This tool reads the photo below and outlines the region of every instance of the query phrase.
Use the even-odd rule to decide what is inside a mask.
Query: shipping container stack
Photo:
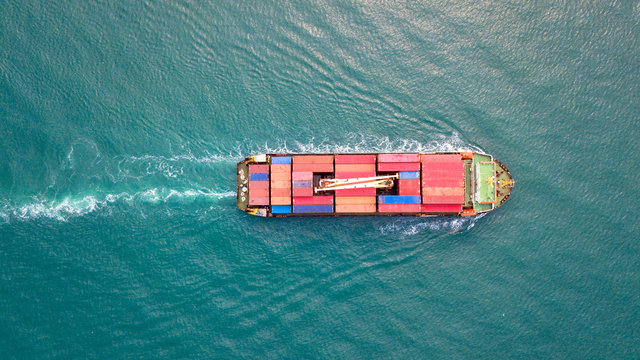
[[[249,164],[249,182],[248,186],[249,194],[249,205],[261,206],[262,205],[269,205],[269,165]]]
[[[286,214],[292,212],[292,179],[292,158],[289,156],[275,156],[271,158],[271,212],[275,214]]]
[[[419,178],[419,173],[421,166],[419,154],[415,153],[378,154],[378,174],[398,172],[400,176],[398,183],[398,195],[384,195],[378,197],[378,211],[395,213],[402,212],[420,212],[421,208],[421,202]]]
[[[443,154],[437,155],[421,155],[422,171],[422,202],[421,211],[428,213],[456,213],[462,211],[462,206],[464,203],[464,164],[459,154]]]
[[[334,200],[333,196],[322,193],[318,194],[314,194],[313,187],[313,182],[314,174],[326,173],[328,174],[333,173],[333,155],[300,155],[292,157],[293,167],[292,177],[293,209],[293,213],[333,213],[333,208]]]
[[[360,189],[351,189],[335,190],[336,213],[376,213],[376,188],[362,188]],[[335,179],[341,179],[371,177],[376,176],[376,155],[335,155]]]

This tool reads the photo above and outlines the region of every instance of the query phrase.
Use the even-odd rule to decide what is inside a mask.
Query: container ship
[[[266,217],[327,216],[472,216],[494,210],[508,200],[514,185],[514,180],[506,167],[490,155],[471,152],[453,152],[449,153],[384,153],[338,154],[262,154],[249,157],[237,164],[237,208],[253,215]]]

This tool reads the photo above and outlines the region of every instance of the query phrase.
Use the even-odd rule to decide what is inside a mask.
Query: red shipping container
[[[402,212],[413,213],[420,212],[421,206],[420,204],[378,204],[378,212]]]
[[[289,164],[272,164],[271,167],[271,172],[272,174],[277,173],[290,173],[291,171],[291,165]]]
[[[313,188],[309,187],[304,187],[306,188],[294,188],[292,189],[292,193],[294,197],[303,196],[313,196]]]
[[[457,162],[422,162],[422,170],[442,170],[459,171],[463,171],[464,165],[462,161]]]
[[[335,155],[335,164],[374,164],[376,161],[376,155]]]
[[[291,205],[291,197],[273,197],[273,195],[270,199],[271,205]]]
[[[335,205],[375,205],[378,199],[374,196],[335,196]]]
[[[303,172],[324,173],[333,173],[333,163],[321,164],[293,163],[293,172]]]
[[[398,187],[399,191],[399,195],[420,195],[420,180],[418,179],[400,179],[399,182]]]
[[[360,178],[373,177],[376,175],[375,171],[371,172],[372,171],[369,171],[365,172],[336,172],[335,174],[335,178],[338,179],[345,179]]]
[[[423,191],[422,200],[422,204],[464,204],[464,195],[460,196],[435,195],[426,195]]]
[[[291,186],[291,181],[289,180],[277,180],[279,181],[272,180],[271,183],[271,188],[285,188],[283,189],[290,188]]]
[[[290,197],[292,193],[291,188],[272,188],[271,191],[271,196],[274,197]]]
[[[420,171],[420,163],[416,162],[404,162],[406,163],[397,162],[379,163],[378,164],[378,171]]]
[[[249,167],[249,173],[269,173],[269,165],[262,165],[254,164],[250,164]]]
[[[375,196],[376,194],[376,189],[374,188],[360,188],[358,189],[349,189],[335,190],[335,195],[338,196]]]
[[[335,212],[340,213],[376,213],[376,204],[340,204],[335,206]]]
[[[461,187],[423,187],[422,191],[424,195],[445,196],[457,196],[464,195],[465,189]]]
[[[376,165],[372,163],[373,164],[336,164],[335,167],[335,172],[371,172],[375,173],[376,169]]]
[[[464,179],[464,174],[463,170],[457,170],[453,171],[447,170],[441,170],[423,169],[422,174],[423,179]]]
[[[293,164],[307,164],[333,164],[333,160],[334,156],[332,155],[300,155],[296,156],[293,156]]]
[[[404,163],[419,162],[419,153],[392,153],[388,154],[378,154],[378,163]]]
[[[269,205],[269,198],[267,197],[251,197],[250,195],[249,200],[249,205]]]
[[[249,197],[268,197],[269,195],[269,189],[249,189]]]
[[[267,181],[249,181],[249,188],[250,192],[252,189],[268,189],[269,187],[270,181],[266,180]]]
[[[311,172],[293,172],[292,179],[293,180],[312,180],[313,178],[313,173]]]
[[[421,161],[424,162],[442,162],[461,161],[461,155],[459,154],[422,154],[421,157]]]
[[[280,173],[272,173],[271,176],[271,181],[290,181],[291,179],[291,173],[289,172],[284,172]]]
[[[333,196],[307,196],[303,197],[295,196],[293,198],[293,204],[296,205],[331,205],[335,202]]]
[[[454,204],[424,204],[420,207],[422,212],[438,213],[458,213],[462,211],[462,205]]]
[[[422,182],[422,187],[464,187],[464,180],[461,178],[457,178],[455,179],[423,179]]]

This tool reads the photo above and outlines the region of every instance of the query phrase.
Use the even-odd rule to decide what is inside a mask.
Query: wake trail
[[[67,221],[71,218],[82,216],[102,210],[109,210],[115,205],[121,205],[134,207],[139,204],[185,204],[195,202],[206,202],[207,204],[236,196],[235,191],[220,191],[197,189],[187,189],[181,190],[166,188],[151,188],[132,193],[125,192],[115,193],[104,193],[80,196],[69,196],[59,200],[35,199],[31,202],[18,204],[5,201],[0,207],[0,220],[5,223],[9,223],[12,219],[25,220],[45,218]]]
[[[73,144],[47,187],[33,194],[0,197],[0,223],[8,223],[14,220],[25,220],[47,218],[63,221],[100,211],[108,214],[114,209],[136,208],[140,205],[163,204],[177,205],[196,202],[204,204],[216,203],[222,200],[234,197],[236,193],[231,190],[235,185],[235,163],[243,158],[239,153],[216,154],[206,153],[196,155],[188,150],[181,154],[159,155],[152,154],[132,155],[125,154],[109,157],[92,141],[84,139]]]
[[[400,218],[388,224],[383,225],[378,228],[379,232],[384,235],[391,234],[398,234],[402,236],[411,236],[428,232],[445,232],[451,234],[469,230],[474,227],[477,222],[487,214],[481,214],[471,217],[448,217],[440,218],[436,217],[414,218]]]

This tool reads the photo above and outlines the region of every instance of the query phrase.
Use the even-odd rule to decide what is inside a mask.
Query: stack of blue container
[[[420,195],[413,196],[415,195],[382,195],[378,197],[378,203],[381,204],[419,204],[421,199]]]
[[[404,213],[413,213],[421,211],[420,210],[421,195],[387,195],[378,197],[378,212]],[[417,179],[401,179],[400,182],[414,182],[413,187],[413,191],[409,191],[409,193],[419,193],[419,184]],[[403,188],[400,188],[402,194]]]

